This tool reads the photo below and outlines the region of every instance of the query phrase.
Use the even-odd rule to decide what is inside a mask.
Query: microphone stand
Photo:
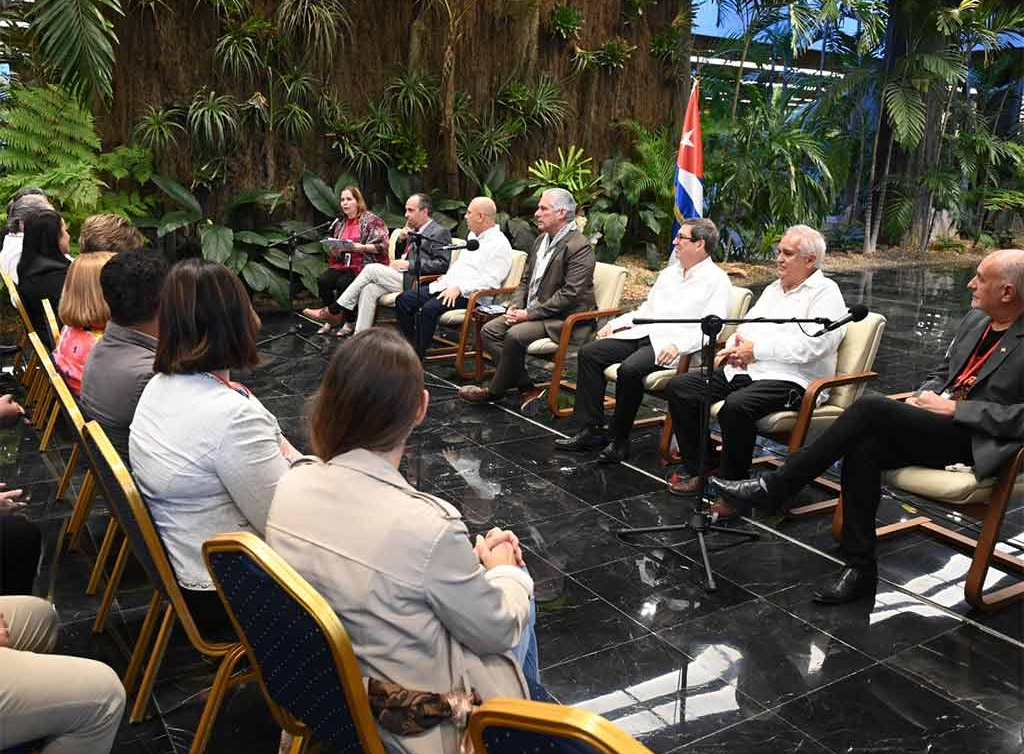
[[[445,246],[435,239],[412,230],[409,234],[413,237],[415,258],[414,267],[415,265],[413,288],[419,297],[420,287],[422,248],[422,242],[426,241],[439,246]],[[420,335],[422,328],[423,303],[418,301],[416,312],[413,321],[414,345],[417,349],[420,343]],[[428,372],[424,369],[425,382],[429,388],[440,390],[457,391],[457,387],[426,382]]]
[[[710,499],[705,495],[708,473],[706,462],[711,407],[710,384],[714,368],[715,344],[724,326],[751,323],[778,324],[818,324],[826,327],[819,335],[832,326],[833,321],[826,318],[814,318],[804,319],[794,318],[780,319],[759,317],[750,319],[728,319],[710,315],[701,318],[636,318],[633,324],[700,324],[703,338],[700,373],[704,388],[699,419],[698,472],[700,483],[697,503],[693,507],[689,521],[682,524],[620,529],[615,531],[617,539],[631,545],[630,538],[642,535],[683,531],[689,529],[696,535],[706,576],[705,585],[708,591],[716,591],[717,587],[711,567],[705,536],[709,531],[750,540],[759,538],[759,532],[736,529],[715,524],[710,508]]]
[[[330,220],[318,225],[292,232],[283,242],[287,246],[288,259],[289,317],[292,323],[286,331],[259,340],[256,344],[259,348],[285,337],[292,336],[300,340],[314,349],[322,357],[322,345],[305,336],[302,332],[302,325],[295,310],[293,277],[294,271],[294,258],[298,251],[297,247],[298,239],[308,233],[318,232],[332,225],[337,220]],[[275,247],[280,246],[282,242],[278,241],[270,246]]]

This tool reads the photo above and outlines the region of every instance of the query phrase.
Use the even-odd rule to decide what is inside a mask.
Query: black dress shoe
[[[709,481],[718,487],[721,493],[728,499],[746,506],[751,506],[761,508],[774,508],[774,504],[769,495],[762,479],[757,477],[743,480],[727,480],[713,475]]]
[[[820,588],[813,596],[815,602],[827,605],[836,605],[848,603],[870,595],[874,596],[877,586],[877,567],[872,566],[863,568],[844,567],[835,581]]]
[[[602,430],[591,427],[585,427],[572,437],[566,438],[559,438],[554,441],[557,448],[561,450],[576,451],[583,451],[590,450],[602,447],[607,443],[607,438]]]
[[[629,459],[630,455],[630,444],[628,439],[624,440],[617,440],[610,443],[598,454],[597,461],[600,464],[617,464]]]

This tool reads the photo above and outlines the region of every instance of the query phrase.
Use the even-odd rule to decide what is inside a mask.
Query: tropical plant
[[[658,0],[624,0],[622,8],[623,18],[627,24],[642,18],[647,7],[656,4]]]
[[[163,108],[149,105],[136,121],[133,134],[136,141],[152,150],[156,154],[161,154],[176,146],[178,133],[184,133],[184,129],[180,122],[183,114],[180,108],[176,107]]]
[[[512,112],[514,117],[521,123],[524,132],[534,127],[550,131],[560,128],[566,121],[570,113],[569,103],[561,87],[554,79],[546,75],[541,75],[533,86],[517,80],[509,80],[499,88],[496,99],[499,104]]]
[[[193,142],[202,148],[214,152],[224,152],[238,131],[239,121],[238,108],[233,98],[229,94],[219,95],[214,90],[205,88],[195,93],[188,106],[186,121],[190,136]]]
[[[281,0],[277,5],[274,17],[274,25],[291,44],[293,48],[305,51],[306,56],[313,61],[324,63],[334,60],[339,35],[343,32],[351,32],[351,20],[342,0]]]
[[[86,101],[94,93],[106,102],[111,98],[114,61],[114,47],[118,41],[113,24],[107,16],[123,16],[120,0],[35,0],[28,15],[28,22],[43,57],[55,72],[57,82],[79,95]]]
[[[608,69],[623,69],[637,47],[629,44],[620,36],[607,41],[595,51],[594,63],[599,66]]]
[[[680,29],[673,27],[667,29],[656,33],[652,36],[649,50],[651,55],[662,62],[672,62],[678,57],[678,48],[680,33]]]
[[[436,79],[432,74],[422,69],[410,69],[391,79],[385,87],[384,94],[389,106],[397,113],[408,119],[420,116],[427,116],[435,112],[439,102],[439,91]]]
[[[571,36],[576,38],[583,25],[583,17],[580,11],[565,2],[552,8],[548,21],[548,27],[552,34],[560,35],[565,41]]]
[[[557,187],[563,188],[572,193],[580,210],[584,210],[595,198],[600,179],[592,175],[592,158],[586,156],[581,148],[571,145],[565,153],[560,147],[557,151],[558,161],[550,161],[542,158],[536,161],[527,169],[531,178],[528,185],[539,195],[548,188]]]
[[[0,195],[7,196],[24,185],[43,187],[54,203],[61,207],[69,225],[75,227],[81,219],[105,206],[146,211],[145,201],[139,198],[137,187],[148,182],[152,167],[151,152],[141,145],[120,147],[103,154],[92,114],[64,90],[53,86],[22,87],[14,86],[8,90],[9,96],[0,108]],[[123,181],[123,188],[114,189],[118,181]]]

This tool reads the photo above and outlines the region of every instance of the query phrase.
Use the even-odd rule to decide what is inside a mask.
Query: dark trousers
[[[465,296],[458,296],[453,306],[446,306],[436,294],[430,293],[426,285],[400,294],[396,302],[396,316],[399,329],[414,347],[421,359],[425,357],[430,346],[441,315],[453,309],[464,309],[469,305]],[[422,312],[417,320],[417,312]]]
[[[185,602],[201,635],[209,641],[217,641],[232,642],[237,641],[238,637],[231,623],[230,618],[217,592],[213,590],[191,590],[182,588],[181,592]]]
[[[320,299],[332,314],[341,314],[342,308],[337,301],[340,296],[356,277],[357,273],[350,269],[337,269],[329,267],[318,277],[318,291]]]
[[[957,463],[973,464],[970,429],[955,424],[952,417],[946,417],[881,396],[868,396],[857,401],[811,444],[792,455],[781,469],[765,478],[771,496],[781,499],[793,495],[839,460],[843,460],[841,478],[843,505],[842,551],[848,563],[856,567],[874,563],[876,515],[880,499],[882,471],[910,465],[940,468]]]
[[[9,514],[0,514],[0,595],[31,595],[42,551],[42,535],[38,525],[21,516]]]
[[[604,369],[613,364],[620,363],[616,381],[616,406],[611,425],[613,439],[622,441],[628,437],[644,395],[643,381],[647,375],[662,368],[655,363],[656,356],[649,338],[629,340],[608,337],[593,341],[582,348],[578,355],[578,375],[574,415],[580,420],[581,427],[602,427],[604,422],[604,409],[603,402],[606,384]]]
[[[752,380],[746,375],[736,375],[732,381],[727,381],[723,370],[717,369],[711,373],[709,399],[711,404],[724,399],[724,404],[717,416],[723,439],[723,446],[718,475],[726,480],[747,478],[757,434],[755,424],[758,419],[772,412],[799,407],[805,390],[795,383],[778,380]],[[699,431],[703,408],[705,385],[699,371],[673,377],[667,388],[669,404],[675,434],[685,467],[692,474],[699,474],[698,460],[700,443],[710,444],[708,436],[700,437]],[[710,453],[705,453],[705,460],[710,459]]]
[[[535,320],[522,322],[509,326],[502,315],[486,323],[482,331],[482,340],[484,349],[496,363],[496,370],[488,388],[490,394],[501,397],[510,389],[529,389],[533,384],[525,366],[526,350],[531,343],[548,335],[544,320]]]

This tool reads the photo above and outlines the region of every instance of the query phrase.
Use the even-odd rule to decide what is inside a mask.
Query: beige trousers
[[[48,602],[34,597],[0,596],[0,611],[9,629],[10,645],[0,649],[0,750],[33,740],[44,739],[43,754],[108,754],[113,745],[125,704],[125,692],[117,676],[109,666],[97,661],[76,657],[44,654],[53,649],[57,638],[57,614]]]
[[[400,293],[403,288],[403,273],[383,264],[373,263],[366,266],[338,299],[338,304],[350,311],[358,307],[354,332],[360,332],[373,326],[377,305],[377,299],[388,293]]]

